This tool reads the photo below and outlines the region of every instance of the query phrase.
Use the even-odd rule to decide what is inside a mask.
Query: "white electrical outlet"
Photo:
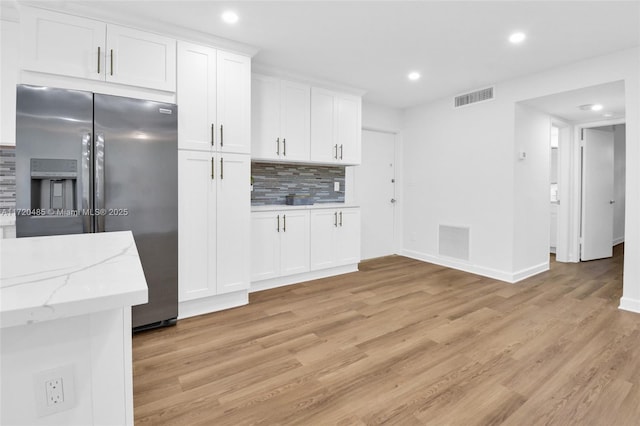
[[[62,367],[37,373],[34,377],[34,386],[35,392],[37,413],[39,417],[42,417],[73,408],[75,404],[74,373],[74,369],[73,365],[68,365]]]
[[[335,192],[339,192],[340,190],[340,182],[336,181],[335,183],[334,181],[334,190]]]
[[[45,388],[47,403],[49,407],[64,403],[64,395],[63,378],[59,377],[49,380],[45,381]]]

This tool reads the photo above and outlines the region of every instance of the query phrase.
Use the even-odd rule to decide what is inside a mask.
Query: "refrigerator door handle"
[[[91,215],[88,213],[91,208],[90,192],[91,172],[91,133],[87,133],[83,135],[82,140],[81,176],[82,180],[82,212],[83,232],[87,233],[92,231],[91,226],[92,226]]]
[[[94,171],[95,175],[94,180],[95,185],[94,190],[94,200],[96,220],[96,227],[95,232],[105,232],[105,218],[106,214],[105,205],[105,197],[104,190],[105,186],[104,171],[105,158],[104,145],[105,142],[103,134],[98,134],[96,140],[95,145],[94,162]]]

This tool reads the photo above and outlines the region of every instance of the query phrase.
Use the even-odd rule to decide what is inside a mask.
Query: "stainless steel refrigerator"
[[[132,325],[136,329],[175,323],[177,315],[178,241],[177,139],[177,105],[71,90],[23,85],[17,87],[16,147],[16,229],[18,237],[132,230],[149,289],[149,303],[132,308]]]

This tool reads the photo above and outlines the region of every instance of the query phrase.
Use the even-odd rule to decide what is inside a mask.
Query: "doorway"
[[[395,254],[396,216],[396,182],[395,169],[396,135],[392,133],[363,129],[362,136],[362,164],[354,169],[355,195],[356,203],[360,205],[362,222],[361,233],[361,256],[363,260]]]

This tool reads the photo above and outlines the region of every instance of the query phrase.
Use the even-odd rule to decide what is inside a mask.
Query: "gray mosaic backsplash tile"
[[[15,208],[16,188],[15,151],[15,147],[12,146],[0,145],[0,210],[11,210]]]
[[[311,196],[315,204],[324,203],[344,203],[345,168],[340,166],[325,166],[284,164],[253,162],[251,172],[253,179],[253,191],[251,195],[251,205],[286,205],[286,196],[291,194]],[[334,182],[340,182],[340,192],[334,191]]]

